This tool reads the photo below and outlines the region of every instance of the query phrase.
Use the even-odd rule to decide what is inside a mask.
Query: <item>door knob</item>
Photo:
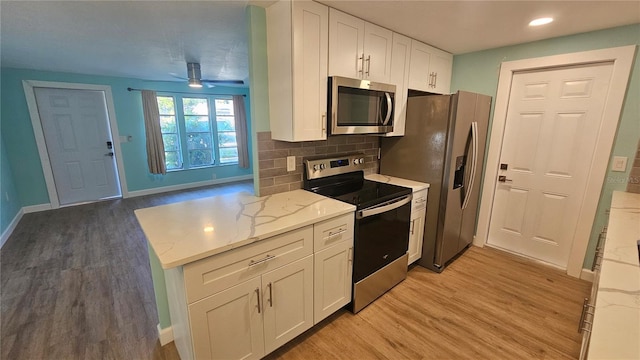
[[[113,157],[114,155],[114,153],[112,152],[110,152],[106,154],[104,155],[107,156]]]
[[[501,175],[498,177],[498,181],[501,182],[512,182],[512,180],[511,179],[507,179],[507,177],[503,175]]]

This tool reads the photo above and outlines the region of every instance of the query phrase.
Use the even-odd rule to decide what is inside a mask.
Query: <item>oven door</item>
[[[353,282],[356,283],[389,264],[407,253],[410,228],[411,199],[412,194],[371,208],[356,211]]]
[[[331,134],[372,134],[385,133],[393,131],[394,98],[395,86],[391,85],[370,82],[366,80],[361,80],[339,77],[330,77],[330,85],[331,125],[330,130]]]

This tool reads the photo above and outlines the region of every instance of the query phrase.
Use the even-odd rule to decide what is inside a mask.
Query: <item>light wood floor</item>
[[[0,359],[179,359],[173,343],[161,348],[157,339],[157,316],[145,239],[133,214],[135,209],[206,196],[251,189],[251,182],[239,184],[97,203],[25,215],[11,237],[0,251]],[[493,249],[472,247],[439,275],[417,266],[410,269],[407,279],[356,315],[341,310],[309,331],[270,355],[270,359],[573,359],[578,357],[580,336],[576,333],[583,298],[588,295],[590,284],[567,276],[557,270]]]

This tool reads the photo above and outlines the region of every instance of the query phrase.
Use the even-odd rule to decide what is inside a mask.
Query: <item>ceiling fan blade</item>
[[[244,85],[244,81],[242,80],[225,80],[201,79],[201,82],[206,83],[208,83],[220,85]]]
[[[188,78],[181,76],[175,73],[169,73],[169,75],[175,78],[183,80],[188,80]]]

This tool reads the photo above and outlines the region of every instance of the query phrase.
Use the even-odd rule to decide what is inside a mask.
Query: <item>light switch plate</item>
[[[614,156],[611,170],[613,171],[620,172],[625,172],[626,170],[627,162],[628,158],[627,157],[619,156]]]
[[[287,159],[287,170],[288,172],[295,171],[296,167],[296,157],[294,156],[288,156]]]

